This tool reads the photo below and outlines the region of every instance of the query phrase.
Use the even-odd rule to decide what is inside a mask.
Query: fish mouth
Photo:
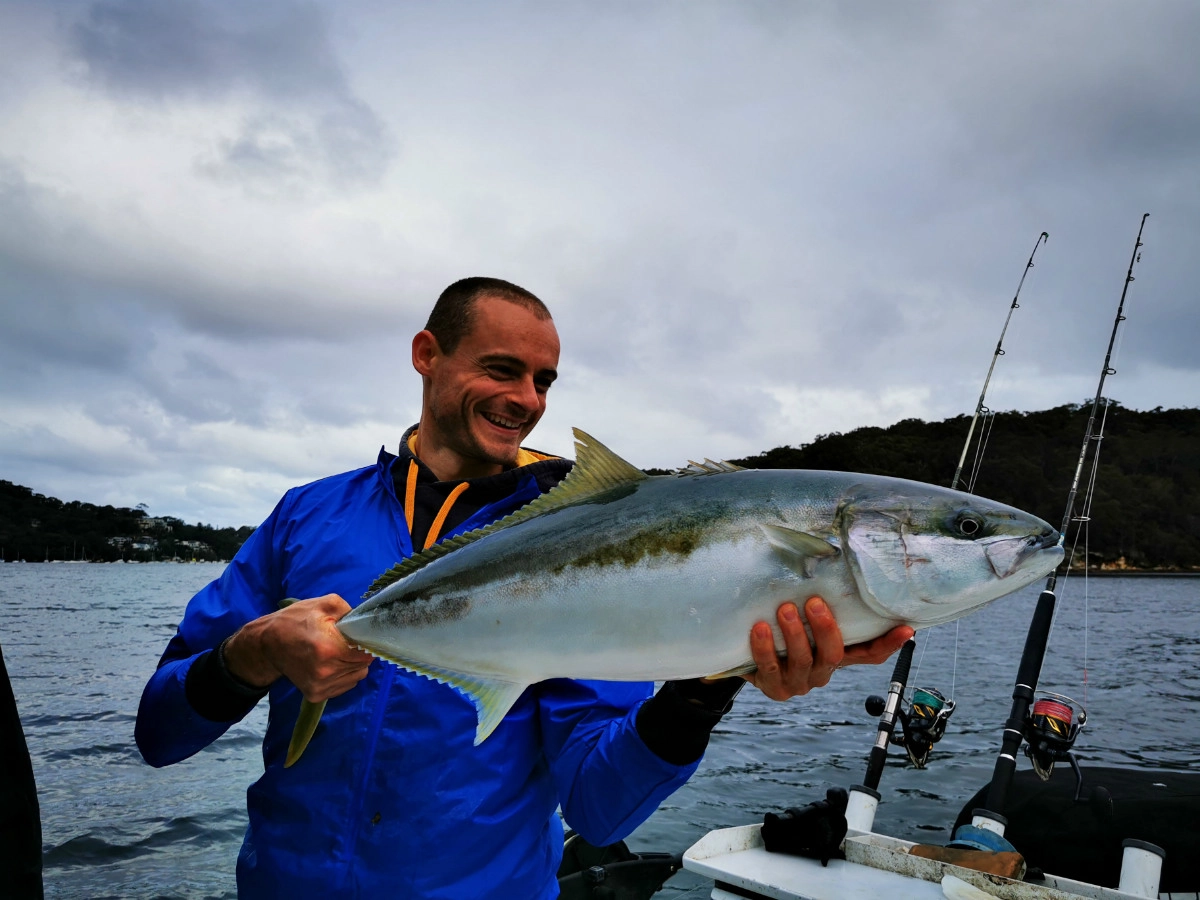
[[[1059,545],[1059,531],[1049,526],[1037,533],[1025,538],[1012,538],[996,540],[988,544],[985,553],[990,566],[997,577],[1003,579],[1026,567],[1027,563],[1036,558],[1040,559],[1043,564],[1047,555],[1055,555],[1054,565],[1045,567],[1046,573],[1053,569],[1064,553]],[[1057,554],[1046,553],[1057,550]]]
[[[1054,528],[1047,526],[1043,531],[1036,535],[1031,536],[1028,540],[1031,550],[1037,550],[1046,549],[1050,547],[1057,546],[1060,540],[1060,533]]]

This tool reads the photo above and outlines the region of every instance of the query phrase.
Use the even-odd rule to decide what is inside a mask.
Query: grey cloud
[[[339,188],[376,183],[384,174],[393,156],[391,142],[382,123],[366,105],[356,100],[348,100],[322,113],[293,115],[274,113],[246,117],[236,135],[222,140],[196,163],[200,171],[219,179],[241,181],[261,193],[295,199],[295,193],[315,180],[328,181]]]
[[[29,388],[45,377],[45,372],[65,363],[78,370],[114,371],[124,368],[135,355],[137,329],[129,327],[134,316],[80,281],[29,267],[0,249],[0,271],[3,275],[0,292],[0,371],[5,371],[8,384],[23,383]]]
[[[246,116],[238,133],[218,139],[198,163],[200,170],[220,178],[244,181],[252,188],[292,193],[313,181],[329,181],[338,187],[377,183],[395,154],[394,142],[377,113],[353,93],[331,41],[325,16],[316,5],[286,2],[251,4],[184,2],[159,3],[148,0],[104,0],[91,6],[83,20],[70,29],[70,50],[85,64],[89,78],[113,92],[159,103],[180,99],[211,101],[247,96],[256,98],[262,110]]]
[[[141,357],[128,374],[138,394],[149,402],[141,409],[133,405],[112,410],[107,417],[102,411],[94,414],[99,422],[129,424],[138,434],[155,429],[161,422],[169,433],[173,422],[196,423],[236,422],[262,428],[267,418],[260,381],[248,371],[238,372],[230,367],[220,365],[208,355],[186,347],[187,341],[184,335],[170,335],[162,352]]]
[[[1002,22],[983,22],[970,7],[960,7],[947,19],[948,51],[930,59],[943,72],[926,71],[922,80],[926,95],[940,121],[951,115],[955,127],[945,150],[955,171],[970,173],[991,185],[1010,174],[1059,180],[1094,176],[1104,166],[1117,179],[1131,166],[1168,165],[1158,177],[1171,177],[1200,137],[1200,59],[1193,50],[1200,30],[1200,7],[1183,3],[1162,3],[1131,16],[1124,3],[1094,3],[1089,15],[1061,15],[1061,10],[1038,5],[1017,7]]]
[[[308,337],[321,341],[360,338],[391,329],[405,311],[397,306],[375,311],[330,301],[324,286],[290,281],[283,275],[266,285],[234,281],[217,271],[202,270],[184,258],[159,257],[148,265],[140,247],[113,246],[107,234],[83,218],[78,197],[31,183],[19,166],[0,157],[0,321],[5,327],[0,339],[17,357],[116,368],[125,364],[153,320],[172,319],[192,330],[237,344],[252,344]]]
[[[1124,340],[1123,352],[1135,361],[1149,361],[1183,370],[1200,371],[1200,289],[1195,270],[1195,248],[1200,247],[1200,222],[1193,216],[1187,219],[1171,214],[1168,207],[1168,216],[1152,217],[1148,222],[1142,261],[1135,266],[1135,282],[1130,285],[1127,333]],[[1111,305],[1115,311],[1118,285],[1113,286]],[[1191,196],[1200,196],[1200,178]],[[1200,404],[1199,395],[1193,405]]]
[[[222,96],[237,88],[247,88],[279,100],[323,96],[345,97],[350,91],[329,39],[324,17],[314,5],[283,2],[244,4],[184,0],[164,4],[149,0],[105,0],[92,5],[83,19],[70,28],[71,48],[87,66],[90,76],[108,88],[133,95],[162,100],[172,96]]]
[[[737,243],[730,235],[693,233],[691,243],[657,231],[654,225],[644,225],[614,245],[593,247],[594,260],[573,278],[568,291],[572,324],[572,352],[591,368],[605,372],[692,368],[696,359],[718,359],[747,335],[747,317],[754,300],[725,281]],[[647,255],[635,249],[654,243],[655,252]]]
[[[5,427],[0,421],[0,453],[9,471],[27,472],[36,475],[46,472],[70,471],[75,477],[80,475],[97,478],[126,477],[135,475],[142,471],[151,459],[147,454],[140,452],[131,453],[127,447],[114,450],[100,449],[78,440],[71,440],[40,426],[19,430]]]

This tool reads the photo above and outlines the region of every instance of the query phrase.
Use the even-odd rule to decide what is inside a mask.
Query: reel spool
[[[955,708],[955,702],[947,698],[938,691],[931,688],[914,688],[910,708],[906,711],[902,710],[898,712],[903,733],[895,736],[895,741],[904,747],[911,762],[918,769],[925,768],[932,748],[943,736],[950,716]]]
[[[1049,780],[1056,762],[1066,760],[1073,761],[1070,752],[1081,728],[1086,724],[1086,710],[1076,701],[1063,695],[1046,692],[1036,697],[1025,724],[1024,735],[1026,740],[1025,751],[1039,777],[1044,781]]]

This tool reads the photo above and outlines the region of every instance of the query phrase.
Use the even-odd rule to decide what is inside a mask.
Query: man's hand
[[[778,623],[785,639],[786,659],[777,655],[772,630],[766,622],[758,622],[751,630],[750,641],[753,658],[758,667],[757,671],[743,677],[772,699],[783,700],[808,693],[812,688],[827,686],[835,669],[848,665],[881,663],[898,650],[914,633],[910,626],[899,626],[872,641],[845,647],[839,627],[828,606],[819,597],[812,597],[805,603],[805,614],[816,645],[815,649],[811,646],[799,611],[794,603],[785,603],[777,611]]]
[[[318,598],[300,601],[248,623],[225,643],[224,659],[229,672],[244,682],[261,687],[267,687],[280,677],[287,677],[309,702],[318,703],[346,692],[365,677],[373,657],[369,654],[351,647],[334,624],[352,608],[339,595],[331,594]]]

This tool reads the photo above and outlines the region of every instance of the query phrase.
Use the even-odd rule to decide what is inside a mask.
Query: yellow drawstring
[[[431,525],[422,550],[427,549],[435,543],[450,511],[455,502],[468,488],[468,483],[464,482],[456,486],[444,502]],[[410,460],[406,483],[404,510],[407,525],[411,535],[413,527],[415,506],[415,497],[418,474],[418,465],[416,460]]]
[[[456,486],[444,502],[428,532],[423,549],[427,549],[435,543],[447,516],[454,503],[468,488],[468,483],[464,482]]]
[[[406,482],[406,488],[404,506],[404,510],[407,526],[411,536],[414,519],[416,485],[417,485],[418,465],[415,459],[410,461]]]

